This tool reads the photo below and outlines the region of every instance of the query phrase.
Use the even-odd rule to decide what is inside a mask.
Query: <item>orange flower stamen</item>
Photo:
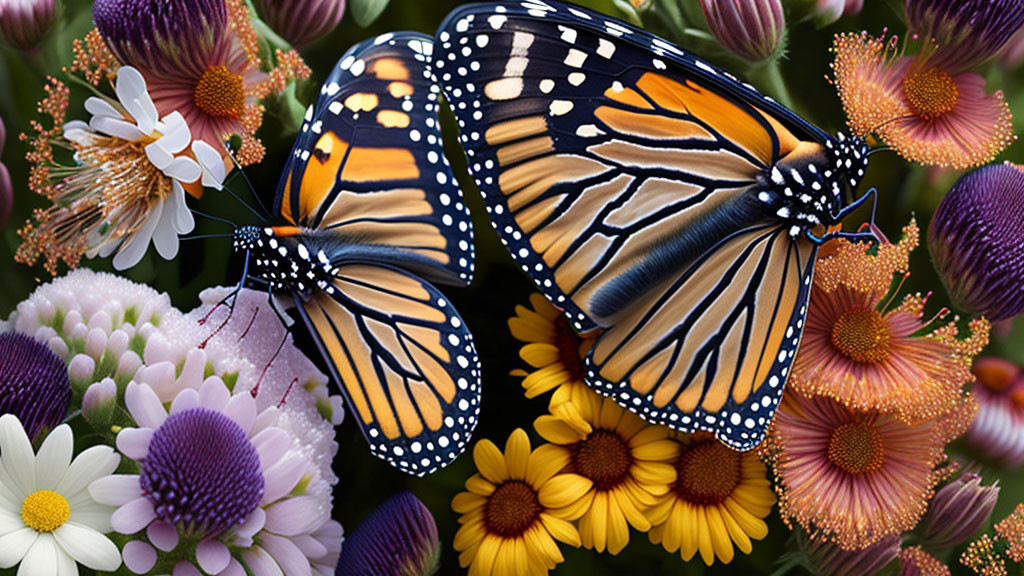
[[[936,67],[932,67],[922,72],[911,72],[903,79],[903,90],[908,105],[915,114],[927,120],[934,120],[941,117],[954,109],[958,101],[959,91],[952,77],[945,71]]]
[[[830,462],[848,473],[856,475],[879,470],[884,462],[884,444],[878,430],[872,425],[861,422],[851,422],[840,425],[832,432],[827,449],[827,456]]]
[[[890,350],[890,337],[888,325],[884,317],[876,310],[863,307],[856,307],[843,312],[836,321],[831,332],[831,343],[843,354],[855,362],[866,364],[880,364],[888,359]]]
[[[225,65],[215,65],[206,70],[194,89],[194,102],[199,109],[211,116],[239,119],[245,113],[245,91],[244,80],[240,75],[232,73]]]

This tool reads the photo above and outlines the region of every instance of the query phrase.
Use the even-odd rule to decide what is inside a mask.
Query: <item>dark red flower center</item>
[[[542,509],[535,490],[524,482],[519,480],[513,480],[501,484],[488,498],[484,508],[484,521],[487,532],[505,538],[514,538],[523,535],[539,518]]]
[[[627,478],[633,459],[627,442],[619,435],[612,431],[598,429],[594,431],[585,439],[570,446],[571,457],[570,464],[572,471],[592,481],[597,490],[609,490],[619,485]]]
[[[855,475],[879,470],[884,462],[884,443],[880,433],[874,425],[866,422],[849,422],[836,427],[830,436],[827,452],[827,456],[830,462],[839,468],[850,474]]]
[[[741,481],[742,463],[742,455],[713,439],[698,440],[684,447],[675,462],[677,477],[672,489],[682,500],[701,505],[718,505],[724,502],[734,491]]]
[[[865,364],[879,364],[888,359],[890,350],[890,337],[888,325],[883,315],[874,309],[863,307],[856,307],[843,312],[834,324],[831,333],[831,342],[838,351],[854,362]]]
[[[194,89],[194,102],[199,109],[212,117],[240,119],[245,109],[245,91],[243,78],[229,70],[225,65],[215,65],[206,70]]]
[[[903,84],[904,94],[908,105],[915,114],[926,120],[934,120],[953,110],[958,100],[959,91],[952,77],[945,71],[935,66],[922,72],[910,72],[904,79]]]

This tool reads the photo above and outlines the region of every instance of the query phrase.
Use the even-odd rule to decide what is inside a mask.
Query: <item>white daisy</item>
[[[113,508],[97,503],[87,491],[90,482],[111,475],[121,460],[109,446],[93,446],[73,459],[73,434],[68,424],[60,425],[48,435],[36,454],[17,416],[7,414],[0,417],[0,569],[19,565],[17,576],[55,576],[78,575],[78,563],[94,570],[112,571],[120,565],[121,557],[117,546],[103,534],[111,531],[110,519]]]

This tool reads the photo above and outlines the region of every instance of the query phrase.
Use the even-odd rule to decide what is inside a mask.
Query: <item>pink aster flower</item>
[[[295,437],[275,425],[279,414],[275,408],[259,411],[251,394],[232,394],[221,378],[209,375],[198,388],[186,387],[173,398],[168,411],[150,384],[131,382],[125,393],[125,405],[139,427],[122,429],[117,438],[118,450],[139,464],[139,474],[113,476],[90,485],[90,492],[98,502],[119,507],[110,520],[116,532],[136,536],[123,552],[125,565],[134,573],[171,572],[177,575],[194,573],[191,557],[206,574],[272,574],[296,561],[312,570],[312,562],[340,549],[340,539],[327,532],[322,543],[313,535],[329,521],[330,492],[315,466],[300,452],[292,449]],[[320,546],[309,546],[309,540],[320,542]],[[179,545],[190,547],[184,553]]]
[[[979,358],[972,369],[977,381],[972,391],[979,404],[978,414],[965,437],[966,442],[983,457],[993,460],[1006,468],[1014,468],[1024,463],[1024,373],[1018,364],[996,357]]]

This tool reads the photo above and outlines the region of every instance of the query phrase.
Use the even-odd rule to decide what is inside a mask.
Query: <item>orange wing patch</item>
[[[300,207],[300,220],[305,221],[314,215],[335,185],[339,169],[346,156],[346,152],[349,148],[348,143],[342,140],[333,132],[327,132],[320,137],[304,169],[299,193]],[[291,198],[286,196],[283,200],[287,201]]]
[[[415,180],[421,175],[412,151],[404,148],[376,148],[354,147],[350,151],[348,160],[345,164],[341,177],[343,181],[358,182],[401,180]]]

